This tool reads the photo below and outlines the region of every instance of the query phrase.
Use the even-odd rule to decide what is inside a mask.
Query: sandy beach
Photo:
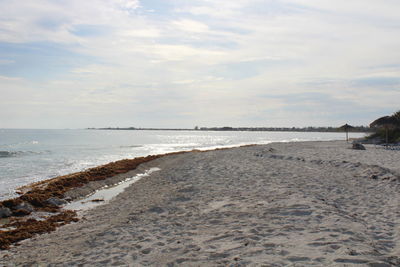
[[[375,267],[400,266],[400,151],[386,150],[369,144],[364,151],[350,149],[351,145],[341,141],[322,142],[277,143],[203,152],[193,152],[162,157],[143,164],[129,175],[155,167],[161,169],[136,182],[108,203],[80,213],[78,222],[66,225],[53,232],[23,241],[9,250],[0,251],[0,266],[368,266]]]

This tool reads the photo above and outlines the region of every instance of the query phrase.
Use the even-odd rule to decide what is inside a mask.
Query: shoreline
[[[206,132],[195,134],[188,133],[158,132],[128,132],[98,133],[91,131],[69,131],[61,132],[43,131],[39,131],[15,133],[24,135],[31,134],[30,141],[17,143],[3,148],[9,156],[1,160],[1,167],[8,169],[0,176],[0,180],[3,185],[0,189],[0,200],[10,199],[17,196],[14,190],[17,188],[33,182],[58,176],[65,175],[102,165],[112,161],[141,156],[167,153],[177,151],[196,149],[211,149],[222,146],[236,146],[251,143],[263,143],[274,140],[279,141],[283,140],[290,141],[303,141],[323,139],[323,140],[342,139],[345,134],[329,133],[255,133],[257,134],[230,132],[222,133]],[[57,145],[48,145],[42,136],[52,137]],[[79,142],[83,143],[74,148],[68,147]],[[173,141],[168,139],[169,134],[175,136]],[[7,138],[11,133],[5,135],[5,143],[8,143]],[[75,139],[78,135],[82,137],[81,141]],[[355,133],[354,137],[365,135]]]
[[[140,165],[138,172],[150,167],[160,167],[160,171],[138,181],[108,203],[84,212],[81,221],[61,227],[54,232],[23,241],[19,246],[0,253],[0,263],[51,263],[55,264],[70,263],[98,266],[122,262],[129,266],[150,264],[151,265],[173,263],[188,266],[212,266],[231,263],[257,265],[266,261],[280,266],[295,262],[309,266],[332,266],[336,264],[379,263],[391,266],[400,262],[397,256],[400,252],[399,167],[400,151],[380,151],[369,145],[365,152],[348,149],[349,145],[342,141],[314,141],[310,142],[280,143],[215,150],[198,153],[180,153],[167,157],[161,157]],[[298,240],[298,246],[292,247],[290,240]],[[107,250],[114,246],[113,253]],[[380,254],[372,253],[375,248]],[[382,237],[373,241],[376,235]],[[94,256],[100,257],[98,262]],[[341,230],[347,228],[347,233]]]

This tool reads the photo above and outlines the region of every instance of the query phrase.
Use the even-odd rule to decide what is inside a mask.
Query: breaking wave
[[[27,151],[0,151],[0,158],[4,158],[17,157],[28,155],[42,154],[46,152],[41,152]],[[45,151],[47,152],[49,151]]]

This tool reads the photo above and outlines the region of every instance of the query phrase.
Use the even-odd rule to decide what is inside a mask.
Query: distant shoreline
[[[107,127],[103,128],[85,128],[88,130],[141,130],[148,131],[146,130],[161,131],[243,131],[264,132],[268,131],[269,132],[330,132],[335,133],[344,131],[338,127],[306,127],[302,128],[290,127],[212,127],[188,128],[147,128],[125,127]],[[366,133],[374,131],[371,128],[363,126],[356,126],[348,132]]]

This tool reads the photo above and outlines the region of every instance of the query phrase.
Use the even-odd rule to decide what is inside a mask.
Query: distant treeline
[[[272,131],[295,132],[344,132],[342,131],[344,130],[339,127],[304,127],[300,128],[296,127],[212,127],[210,128],[206,127],[202,127],[197,130],[214,131]],[[354,132],[368,132],[372,130],[368,127],[364,126],[356,126],[350,129],[349,130],[349,131]]]
[[[122,128],[118,127],[96,128],[89,128],[87,129],[102,130],[159,130],[182,131],[272,131],[295,132],[343,132],[344,130],[339,127],[304,127],[300,128],[296,127],[227,127],[229,126],[221,127],[199,127],[197,126],[191,129],[177,128],[144,128],[128,127]],[[366,126],[354,126],[348,130],[354,132],[372,132],[371,128]]]

